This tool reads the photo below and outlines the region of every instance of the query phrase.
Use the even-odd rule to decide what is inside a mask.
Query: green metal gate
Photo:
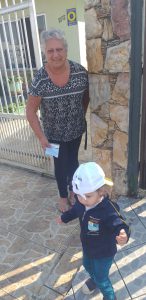
[[[130,95],[129,118],[129,133],[128,156],[128,181],[129,195],[136,195],[138,191],[139,181],[139,161],[140,139],[140,126],[141,118],[140,114],[141,110],[141,95],[142,73],[142,46],[143,24],[143,4],[144,4],[143,0],[132,0],[131,3],[131,46],[132,44],[131,53],[131,84]]]
[[[144,32],[144,46],[143,65],[143,76],[142,95],[142,112],[141,129],[141,134],[140,153],[140,188],[145,189],[146,191],[146,4],[145,7],[145,13]]]

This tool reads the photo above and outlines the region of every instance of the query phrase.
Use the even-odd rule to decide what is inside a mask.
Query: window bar
[[[2,16],[2,25],[4,36],[5,41],[6,45],[6,47],[8,58],[9,68],[10,66],[10,72],[13,83],[14,85],[14,77],[13,73],[12,64],[11,60],[9,47],[7,37],[5,25],[3,18]],[[5,74],[7,85],[8,90],[11,104],[12,104],[13,112],[14,114],[14,111],[12,97],[10,89],[9,80],[8,82],[8,78],[7,67],[6,69],[6,74]],[[16,99],[17,97],[16,91],[15,86],[15,84],[14,87],[14,93]],[[4,60],[5,62],[5,59]]]
[[[0,72],[0,82],[3,94],[4,102],[7,114],[9,111],[8,110],[8,106],[6,98],[6,95],[3,82],[2,78],[1,69]],[[2,105],[2,100],[0,99],[1,112],[4,113],[3,104]],[[1,42],[0,45],[1,47]]]
[[[4,70],[5,78],[8,90],[8,94],[10,102],[10,103],[12,106],[12,111],[14,114],[14,110],[12,98],[9,85],[8,78],[7,70],[5,60],[2,46],[1,39],[0,40],[0,48],[2,57],[2,61],[4,68]],[[8,56],[8,61],[10,66],[11,74],[12,74],[13,70],[12,72],[12,67],[10,58],[10,54],[8,48],[8,44],[6,40],[6,48]],[[9,113],[7,100],[6,99],[6,95],[4,91],[4,99],[7,112],[8,113]],[[5,35],[6,33],[4,29],[3,33],[4,31],[4,36],[6,39]],[[3,28],[3,24],[2,22],[2,26]]]
[[[28,3],[30,4],[29,10],[30,14],[30,19],[32,35],[33,42],[34,46],[34,50],[35,58],[36,68],[38,69],[42,67],[42,59],[40,45],[38,30],[38,27],[36,15],[35,3],[34,0],[32,0]]]
[[[1,50],[2,58],[4,69],[5,78],[7,86],[8,92],[10,103],[12,106],[12,111],[14,114],[14,109],[13,104],[12,97],[9,84],[8,77],[7,68],[5,63],[5,59],[2,45],[1,40],[0,38],[0,46]],[[9,50],[9,46],[8,44],[6,31],[5,27],[5,23],[3,15],[1,15],[2,28],[4,36],[5,43],[6,45],[6,49],[8,57],[8,64],[9,62],[11,77],[13,74],[13,72],[12,67],[10,54]],[[9,113],[8,105],[6,105],[7,113]],[[1,1],[0,3],[0,9],[1,7]]]
[[[28,68],[29,66],[31,77],[32,80],[33,78],[33,70],[32,65],[30,52],[29,47],[28,37],[27,32],[25,20],[25,14],[23,9],[21,12],[22,16],[22,20],[24,29],[24,33],[25,37],[27,50],[29,65]],[[22,3],[22,0],[19,1]]]
[[[19,48],[20,50],[22,63],[23,69],[24,78],[26,87],[27,91],[28,89],[28,84],[26,71],[24,59],[22,46],[20,34],[20,28],[18,22],[20,23],[18,20],[17,12],[15,12],[14,15],[15,15],[16,29],[18,37],[19,44]],[[22,102],[25,107],[25,101],[23,95],[22,97]],[[15,0],[12,0],[13,4],[14,6],[15,4]]]
[[[14,38],[12,27],[12,23],[10,14],[8,14],[8,26],[10,34],[10,37],[12,48],[14,59],[15,66],[16,70],[16,73],[19,79],[21,77],[20,74],[18,64],[16,52],[16,48]],[[14,71],[12,75],[12,79],[14,90],[15,98],[18,110],[18,113],[20,113],[19,103],[18,99],[18,95],[15,84],[14,75]],[[23,99],[23,95],[22,90],[21,88],[20,93]],[[7,0],[5,1],[6,3],[6,7],[8,7],[8,3]]]

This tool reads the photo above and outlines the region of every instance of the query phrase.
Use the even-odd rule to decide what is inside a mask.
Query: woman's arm
[[[43,149],[45,150],[45,148],[50,146],[48,141],[42,130],[39,119],[37,113],[39,107],[41,102],[41,97],[39,96],[35,96],[29,95],[28,101],[26,107],[26,116],[29,123],[32,129],[39,140]]]

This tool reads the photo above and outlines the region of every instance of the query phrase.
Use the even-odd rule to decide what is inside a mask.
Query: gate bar
[[[144,3],[145,5],[145,11],[144,30],[144,49],[143,68],[143,77],[142,96],[142,112],[141,129],[141,134],[140,153],[140,182],[139,184],[141,189],[146,189],[146,3]]]
[[[36,64],[36,68],[38,69],[42,67],[42,59],[40,45],[38,30],[37,20],[36,15],[35,3],[34,0],[31,0],[30,3],[29,9],[30,15],[30,20],[32,33],[32,37],[34,46],[34,51]]]
[[[27,8],[29,8],[30,4],[28,0],[27,2],[23,2],[18,4],[12,5],[14,6],[9,6],[5,8],[1,8],[0,11],[0,15],[4,15],[9,14],[13,12],[20,11],[18,10],[23,10]]]
[[[143,4],[143,0],[132,0],[131,3],[131,42],[132,46],[131,51],[131,74],[130,91],[129,114],[129,132],[128,155],[128,192],[130,196],[137,195],[138,189],[138,183],[139,161],[139,142],[140,118],[141,96],[141,90],[142,68],[142,36]]]

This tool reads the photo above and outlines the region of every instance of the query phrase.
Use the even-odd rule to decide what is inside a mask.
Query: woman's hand
[[[122,246],[126,244],[128,240],[127,234],[126,233],[124,229],[121,229],[119,234],[120,235],[116,236],[116,240],[119,245]]]
[[[51,146],[48,141],[48,139],[44,136],[42,136],[39,140],[42,147],[44,151],[46,151],[44,150],[48,147],[52,147]]]

